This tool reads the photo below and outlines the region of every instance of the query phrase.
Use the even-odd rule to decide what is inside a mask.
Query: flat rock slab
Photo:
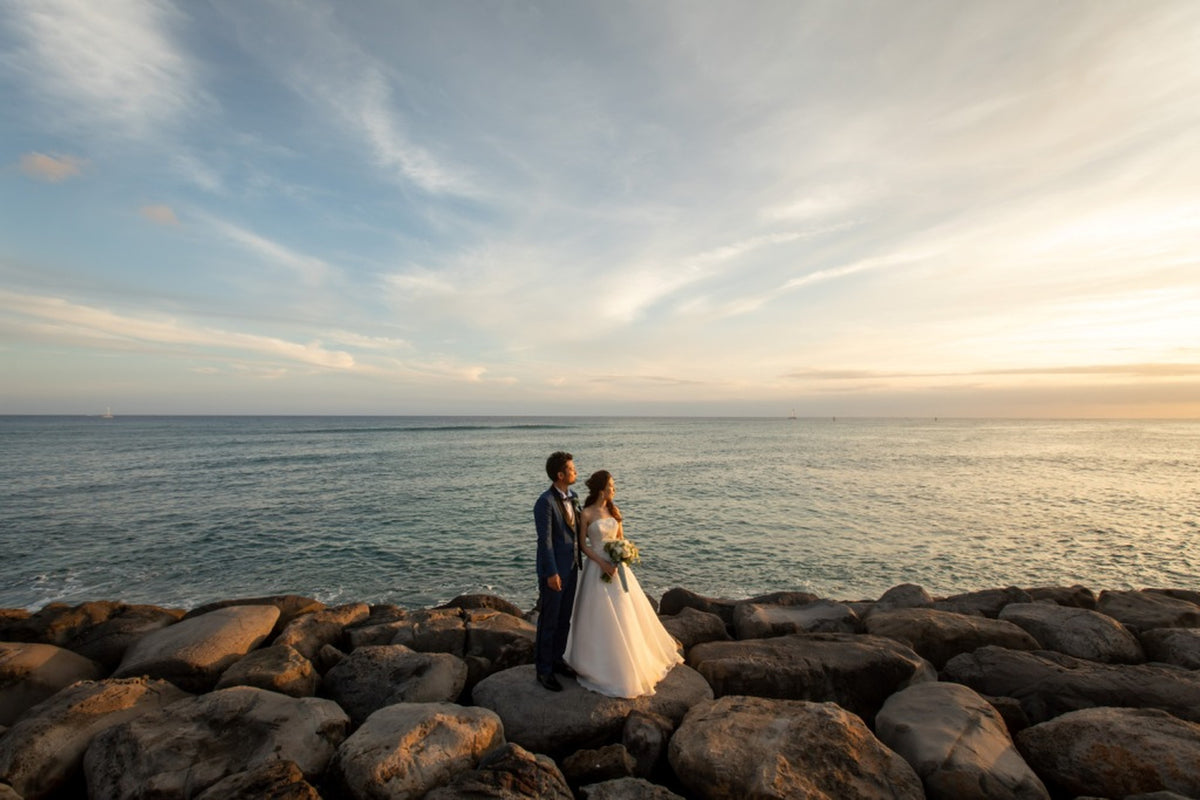
[[[927,682],[907,688],[891,696],[876,717],[876,734],[881,741],[904,758],[922,779],[928,800],[1050,800],[1046,787],[1018,752],[999,713],[982,697],[966,686],[951,683]]]
[[[862,623],[855,612],[847,605],[825,600],[802,605],[786,606],[745,603],[738,604],[734,610],[734,628],[738,640],[765,638],[796,633],[856,633],[862,631]]]
[[[224,671],[268,638],[279,615],[278,609],[271,605],[228,606],[184,621],[146,635],[129,649],[113,677],[135,677],[143,675],[171,681],[187,691],[204,692],[213,688]]]
[[[75,682],[83,680],[98,680],[106,676],[106,671],[100,664],[70,651],[53,645],[36,643],[0,643],[0,725],[9,726],[18,720],[27,710]]]
[[[1182,720],[1162,711],[1151,709],[1094,708],[1069,713],[1022,731],[1018,736],[1018,744],[1029,762],[1048,782],[1067,793],[1126,798],[1130,796],[1160,791],[1174,791],[1186,797],[1200,797],[1200,725]]]
[[[1102,591],[1097,602],[1097,610],[1140,632],[1160,628],[1200,628],[1200,605],[1159,592],[1122,591]]]
[[[533,665],[524,665],[497,673],[481,681],[473,690],[474,703],[497,713],[503,722],[506,739],[531,751],[559,757],[584,748],[598,746],[619,740],[626,717],[634,710],[659,714],[677,724],[694,704],[713,698],[712,689],[699,673],[683,665],[677,666],[657,685],[655,694],[629,699],[607,697],[584,689],[571,679],[560,678],[565,690],[557,693],[549,692],[537,683]]]
[[[0,741],[0,780],[10,784],[27,800],[48,796],[74,779],[81,769],[85,751],[95,736],[102,731],[190,696],[169,682],[140,679],[111,679],[103,681],[82,681],[64,689],[31,709]]]
[[[160,710],[106,730],[95,737],[83,760],[90,795],[111,800],[132,800],[149,797],[161,800],[189,799],[230,775],[253,770],[276,760],[294,761],[309,781],[321,776],[347,733],[349,718],[333,701],[314,698],[295,698],[251,687],[234,687],[173,703]]]
[[[1079,658],[1107,663],[1139,663],[1145,660],[1143,649],[1138,640],[1120,622],[1105,614],[1081,608],[1073,608],[1047,603],[1012,603],[1000,611],[1000,619],[1017,625],[1028,632],[1040,643],[1043,649],[1052,650]]]
[[[936,679],[936,674],[930,664],[908,647],[890,638],[866,635],[838,634],[794,634],[770,639],[707,643],[696,646],[688,652],[688,663],[707,680],[715,696],[748,695],[770,698],[833,702],[870,721],[889,695],[914,683]]]
[[[967,685],[986,696],[1011,697],[1018,701],[1030,722],[1036,724],[1071,711],[1095,707],[1158,708],[1184,719],[1200,722],[1200,673],[1152,664],[1128,665],[1101,664],[1047,651],[1033,653],[1009,650],[997,647],[984,647],[972,653],[960,655],[948,662],[944,670],[945,679]]]
[[[859,717],[833,704],[730,696],[699,704],[689,711],[670,743],[669,758],[675,773],[690,792],[703,800],[725,800],[729,798],[823,798],[843,800],[924,800],[920,779],[905,760],[878,741]]]
[[[1002,646],[1010,649],[1035,650],[1040,648],[1038,641],[1024,630],[1010,622],[983,617],[928,608],[910,608],[873,612],[866,618],[866,628],[869,634],[891,638],[906,644],[939,669],[952,657],[988,645]]]

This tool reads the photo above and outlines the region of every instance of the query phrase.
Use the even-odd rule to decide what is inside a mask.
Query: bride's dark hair
[[[585,483],[589,491],[587,498],[583,504],[585,508],[597,502],[611,479],[611,474],[605,470],[599,470],[591,475]],[[622,517],[615,504],[610,500],[605,504],[611,516],[620,521]]]

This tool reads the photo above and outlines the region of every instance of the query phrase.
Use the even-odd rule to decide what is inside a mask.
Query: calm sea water
[[[493,592],[530,608],[536,595],[531,505],[546,485],[544,458],[556,448],[573,452],[582,478],[601,467],[614,472],[627,533],[643,550],[639,578],[653,596],[675,585],[729,598],[794,588],[843,599],[873,598],[895,584],[915,581],[937,595],[1005,585],[1084,584],[1095,588],[1200,587],[1200,422],[760,419],[363,417],[0,417],[0,606],[37,608],[49,601],[119,600],[189,608],[214,599],[297,592],[332,603],[356,600],[425,607],[467,592]]]

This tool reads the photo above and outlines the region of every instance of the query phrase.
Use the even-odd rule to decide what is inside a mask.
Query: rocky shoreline
[[[872,601],[838,602],[795,591],[730,601],[672,588],[654,605],[686,658],[650,696],[625,701],[592,694],[566,678],[561,694],[546,693],[533,679],[533,617],[500,597],[473,594],[429,610],[354,604],[331,607],[300,595],[238,599],[184,611],[107,602],[49,605],[39,611],[0,610],[0,800],[76,797],[314,800],[583,798],[587,800],[758,798],[903,799],[1200,798],[1200,590],[1095,591],[1084,587],[1002,588],[934,599],[919,586],[901,585]]]

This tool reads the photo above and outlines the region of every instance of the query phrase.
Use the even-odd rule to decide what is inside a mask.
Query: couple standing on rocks
[[[601,469],[587,479],[588,495],[581,507],[572,486],[577,476],[572,454],[558,450],[547,459],[546,471],[553,484],[535,502],[534,517],[537,534],[537,570],[539,586],[539,609],[536,638],[536,670],[538,683],[552,692],[564,688],[554,673],[575,679],[581,687],[612,697],[631,698],[654,693],[656,685],[683,660],[630,569],[624,567],[622,580],[612,580],[617,569],[605,546],[624,537],[621,514],[614,501],[615,483],[610,473]]]

